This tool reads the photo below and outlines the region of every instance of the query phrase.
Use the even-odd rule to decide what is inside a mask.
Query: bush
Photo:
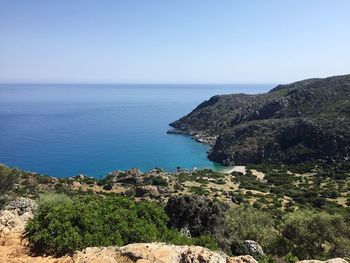
[[[295,256],[290,253],[288,254],[284,257],[284,261],[287,263],[295,263],[299,261],[298,257]]]
[[[128,198],[124,197],[111,196],[106,198],[95,196],[78,196],[71,198],[64,195],[51,195],[41,197],[38,209],[33,219],[27,223],[25,236],[28,238],[31,251],[38,254],[44,254],[61,255],[91,246],[107,246],[116,245],[121,246],[129,243],[162,241],[166,242],[189,243],[191,242],[185,238],[181,237],[179,232],[168,228],[167,226],[169,219],[162,207],[154,203],[143,201],[137,203]]]
[[[164,186],[164,187],[168,186],[168,184],[167,180],[163,178],[160,176],[147,176],[149,177],[145,177],[143,182],[147,185]]]
[[[21,173],[20,171],[16,169],[12,169],[0,164],[0,194],[4,194],[14,188],[14,184],[18,181],[19,178]]]
[[[192,238],[192,241],[194,245],[206,247],[212,250],[217,250],[219,249],[219,245],[218,244],[214,239],[212,236],[208,235],[203,235],[198,237]]]
[[[1,210],[5,207],[9,200],[8,199],[5,195],[0,195],[0,210]]]
[[[103,186],[103,188],[104,190],[109,191],[113,189],[113,185],[109,183]]]
[[[236,208],[232,208],[229,213],[229,223],[232,234],[236,240],[233,245],[232,249],[235,254],[240,253],[240,248],[236,246],[246,240],[253,240],[257,242],[262,246],[264,250],[268,250],[269,247],[277,235],[277,231],[274,225],[274,221],[270,213],[266,212],[250,207],[240,207]]]
[[[169,226],[179,229],[179,230],[186,227],[190,232],[191,236],[196,238],[202,235],[211,235],[219,245],[220,248],[228,251],[229,247],[229,242],[228,240],[230,236],[226,218],[226,206],[220,203],[212,201],[204,197],[188,196],[179,196],[177,197],[171,197],[168,201],[166,208],[166,211],[170,218]]]
[[[300,258],[306,259],[328,257],[346,257],[350,255],[349,246],[350,248],[350,226],[344,217],[340,214],[332,215],[325,212],[305,211],[297,211],[286,216],[281,229],[282,237],[286,240],[285,245],[290,253]]]

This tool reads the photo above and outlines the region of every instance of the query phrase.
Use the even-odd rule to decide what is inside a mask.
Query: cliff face
[[[239,165],[264,162],[275,163],[296,163],[330,158],[343,159],[348,156],[350,149],[350,75],[345,75],[319,79],[309,79],[286,85],[280,85],[267,93],[254,95],[236,94],[215,96],[202,103],[189,114],[170,124],[179,131],[192,135],[203,142],[207,138],[215,138],[212,149],[208,156],[212,160],[228,165]]]

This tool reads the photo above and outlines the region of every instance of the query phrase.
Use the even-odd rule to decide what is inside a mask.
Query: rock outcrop
[[[131,244],[120,248],[121,253],[138,262],[151,263],[151,262],[158,263],[168,262],[169,263],[176,263],[180,262],[185,263],[198,263],[202,262],[213,263],[225,263],[229,261],[229,257],[224,254],[216,252],[211,251],[205,248],[197,246],[180,246],[168,245],[161,243],[152,243],[150,244],[146,243],[144,244]],[[138,261],[143,260],[140,262]]]
[[[259,257],[265,254],[262,248],[256,241],[250,240],[245,240],[243,243],[244,249],[246,253],[250,255],[254,255],[255,257]]]
[[[0,237],[4,237],[7,235],[15,233],[22,233],[28,220],[33,217],[33,212],[36,207],[36,203],[32,200],[27,198],[18,198],[9,202],[0,213]]]
[[[127,257],[122,255],[118,247],[90,247],[78,252],[77,252],[72,256],[71,261],[73,263],[126,263],[132,263],[136,262],[132,260]]]
[[[340,258],[332,258],[334,259],[325,260],[327,261],[313,260],[305,260],[299,261],[296,263],[350,263],[344,259]]]
[[[123,247],[91,248],[87,248],[80,252],[78,252],[72,257],[73,263],[98,263],[102,262],[111,263],[117,263],[115,262],[126,263],[132,262],[139,263],[258,263],[255,259],[250,256],[243,256],[231,258],[224,254],[219,252],[214,252],[208,249],[198,246],[181,246],[169,245],[162,243],[138,243],[134,244],[130,244]]]

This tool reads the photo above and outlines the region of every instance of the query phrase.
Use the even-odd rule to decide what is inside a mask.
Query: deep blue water
[[[273,85],[52,85],[36,85],[0,84],[0,163],[28,170],[59,177],[70,176],[81,173],[96,177],[101,176],[112,170],[122,169],[139,168],[143,171],[158,167],[168,170],[172,170],[179,166],[185,168],[218,168],[217,164],[210,162],[206,157],[207,146],[195,142],[187,136],[167,134],[168,124],[189,112],[202,101],[214,95],[240,92],[253,93],[265,92],[270,89]]]

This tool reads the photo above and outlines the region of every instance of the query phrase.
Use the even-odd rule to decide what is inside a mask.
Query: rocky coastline
[[[333,160],[343,162],[350,154],[350,100],[350,74],[322,79],[310,79],[286,85],[280,85],[266,93],[254,95],[236,94],[215,96],[197,106],[191,113],[169,124],[173,129],[168,133],[185,134],[191,136],[194,140],[211,145],[211,149],[208,153],[208,159],[226,165],[240,165],[264,163],[287,164]]]
[[[170,134],[177,134],[182,135],[189,136],[194,140],[199,143],[205,144],[211,146],[212,148],[215,144],[218,137],[219,136],[210,136],[208,135],[204,132],[200,131],[196,131],[192,130],[182,127],[182,129],[176,128],[175,127],[173,128],[168,130],[167,133]]]

